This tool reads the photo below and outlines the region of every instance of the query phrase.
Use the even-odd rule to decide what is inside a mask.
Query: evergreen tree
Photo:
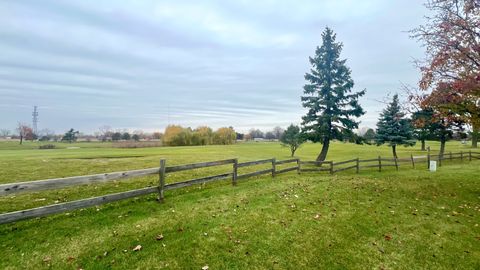
[[[133,140],[137,142],[140,141],[140,136],[137,134],[133,134],[132,137]]]
[[[369,128],[365,133],[363,136],[366,141],[366,142],[370,144],[375,138],[376,134],[374,130],[371,128]]]
[[[123,140],[130,140],[131,139],[131,135],[127,132],[124,132],[121,137],[122,137]]]
[[[112,141],[118,141],[122,139],[122,133],[118,132],[116,132],[112,134]]]
[[[426,152],[425,141],[430,139],[434,139],[434,131],[440,127],[434,123],[433,118],[433,110],[429,109],[422,109],[415,111],[412,115],[412,124],[415,130],[413,130],[415,138],[421,142],[421,150]]]
[[[397,159],[396,147],[397,145],[412,146],[415,144],[415,140],[413,140],[413,130],[409,119],[405,118],[405,114],[401,110],[399,102],[398,96],[397,94],[393,96],[393,101],[383,111],[380,115],[380,118],[377,124],[376,137],[376,141],[377,145],[388,143],[392,148],[393,156]]]
[[[315,57],[310,57],[309,60],[312,66],[311,72],[305,74],[305,78],[308,82],[304,87],[304,95],[301,97],[302,105],[309,110],[306,115],[302,117],[303,132],[308,140],[322,143],[322,149],[317,158],[318,161],[324,161],[328,152],[330,141],[333,139],[341,139],[345,133],[357,128],[359,123],[355,121],[351,118],[359,117],[365,113],[357,99],[365,94],[365,90],[358,92],[352,92],[354,83],[351,77],[351,70],[345,65],[346,59],[339,59],[343,44],[335,41],[336,37],[332,30],[327,27],[322,34],[322,46],[316,48]]]
[[[299,127],[292,124],[284,131],[285,132],[281,135],[280,140],[283,146],[289,147],[291,152],[291,156],[293,157],[296,151],[301,145],[305,140],[304,139],[300,131]]]
[[[72,127],[70,130],[65,133],[62,139],[62,141],[66,141],[70,143],[71,143],[77,140],[77,136],[79,133],[79,131],[75,131]]]

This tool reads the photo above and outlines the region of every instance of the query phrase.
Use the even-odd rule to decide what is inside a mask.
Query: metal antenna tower
[[[37,131],[38,117],[39,114],[38,113],[37,106],[34,106],[34,112],[33,110],[32,115],[33,131],[35,135],[38,135]]]

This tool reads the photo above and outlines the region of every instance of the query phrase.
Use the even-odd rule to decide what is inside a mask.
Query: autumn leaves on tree
[[[476,0],[432,0],[426,5],[433,15],[427,18],[427,23],[413,30],[412,36],[422,42],[426,49],[426,58],[418,63],[422,75],[419,85],[424,93],[412,98],[425,110],[429,110],[433,112],[431,120],[445,130],[450,130],[465,123],[469,124],[472,130],[472,146],[477,147],[480,129],[480,2]],[[442,145],[444,150],[444,139]]]
[[[209,145],[213,144],[222,145],[226,145],[235,143],[236,139],[236,134],[235,130],[231,127],[223,127],[218,129],[214,132],[210,127],[204,126],[199,127],[195,129],[187,128],[182,127],[178,125],[169,125],[165,130],[165,132],[162,138],[163,143],[168,146],[178,146],[201,145]]]

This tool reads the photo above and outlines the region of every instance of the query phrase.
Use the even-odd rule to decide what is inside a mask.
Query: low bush
[[[53,144],[47,144],[45,145],[41,145],[40,144],[39,149],[54,149],[57,147]]]

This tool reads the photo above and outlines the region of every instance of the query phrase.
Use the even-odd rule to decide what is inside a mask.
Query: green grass
[[[399,172],[389,169],[381,173],[371,170],[364,170],[359,174],[349,171],[334,176],[309,173],[302,174],[288,173],[272,179],[268,176],[242,180],[237,187],[233,187],[226,181],[166,192],[165,204],[159,204],[152,195],[58,215],[0,226],[1,269],[78,269],[149,269],[154,268],[177,269],[200,269],[207,264],[212,269],[404,269],[480,269],[480,178],[479,161],[459,163],[446,161],[437,173],[430,173],[423,166],[414,170],[405,165]],[[97,173],[157,166],[160,158],[166,158],[169,165],[236,157],[243,161],[274,157],[281,159],[288,158],[288,150],[275,143],[247,143],[230,146],[124,149],[115,149],[94,144],[77,144],[82,148],[70,149],[38,150],[35,146],[27,144],[20,150],[11,145],[7,147],[0,144],[0,183]],[[0,212],[4,212],[94,196],[153,185],[158,181],[154,176],[106,184],[82,186],[54,191],[21,194],[0,198]],[[333,143],[328,159],[341,160],[359,157],[391,156],[389,148]],[[167,183],[220,171],[230,170],[231,166],[167,175]],[[314,159],[322,146],[308,143],[298,151],[298,157],[307,160]],[[415,148],[399,148],[399,155],[405,157],[425,154]],[[446,151],[469,151],[468,147],[456,142],[449,142]],[[154,240],[157,234],[163,234],[164,240]],[[137,244],[142,246],[141,251],[132,251]],[[430,143],[432,150],[438,149],[438,144]]]

